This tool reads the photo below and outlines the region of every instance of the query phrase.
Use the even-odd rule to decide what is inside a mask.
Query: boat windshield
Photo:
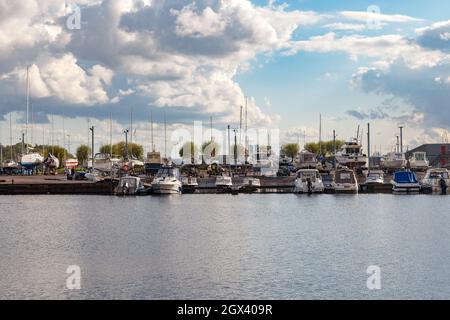
[[[433,172],[431,173],[430,174],[430,179],[441,179],[441,178],[445,179],[449,179],[449,173],[447,172]]]
[[[348,172],[346,171],[344,172],[338,172],[336,175],[336,182],[341,183],[354,183],[355,181],[355,180],[354,176],[352,172]]]
[[[423,153],[416,153],[414,156],[415,160],[418,161],[424,161],[425,159],[425,154]]]
[[[177,170],[173,168],[162,168],[164,169],[160,169],[157,174],[157,177],[173,177],[177,176]]]
[[[303,180],[304,181],[308,180],[306,179],[312,179],[310,180],[314,181],[319,177],[319,173],[315,171],[300,171],[302,172],[298,172],[297,177]]]

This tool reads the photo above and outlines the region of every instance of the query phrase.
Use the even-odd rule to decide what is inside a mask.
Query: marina
[[[238,193],[335,193],[336,184],[327,187],[321,180],[326,179],[326,172],[323,177],[318,170],[304,169],[300,179],[295,176],[283,177],[243,177],[237,176],[232,178],[226,177],[219,178],[215,177],[184,177],[174,182],[169,177],[162,175],[153,179],[144,175],[140,178],[131,176],[122,178],[135,186],[141,185],[140,191],[126,193],[132,195],[172,194],[185,193],[209,194],[220,193],[232,193],[235,185]],[[106,177],[96,181],[81,180],[67,180],[66,175],[44,176],[0,176],[0,195],[36,195],[40,194],[69,195],[108,195],[123,194],[123,187],[119,188],[121,179]],[[351,184],[346,188],[345,179],[340,182],[339,191],[347,191],[365,193],[393,193],[393,175],[383,175],[383,183],[379,180],[375,183],[362,175],[356,176],[357,183]],[[435,182],[426,180],[423,187],[417,192],[430,193],[429,184],[433,185],[433,193],[441,193],[440,177],[445,177],[446,185],[450,184],[447,170],[433,170],[428,176],[433,178]],[[314,174],[312,180],[318,178],[318,184],[313,181],[311,192],[308,191],[307,175]],[[340,173],[347,176],[343,177],[352,180],[351,171],[345,170]],[[421,181],[426,177],[424,172],[417,174]],[[156,186],[156,192],[152,191],[152,186]],[[132,184],[130,180],[138,180]],[[299,179],[305,180],[301,184]]]

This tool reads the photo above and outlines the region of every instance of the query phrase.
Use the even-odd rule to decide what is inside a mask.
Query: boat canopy
[[[396,172],[394,176],[394,181],[397,183],[418,183],[416,175],[412,172],[405,171],[403,172]]]

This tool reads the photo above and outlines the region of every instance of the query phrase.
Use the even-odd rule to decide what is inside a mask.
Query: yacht
[[[180,175],[178,168],[170,167],[163,167],[157,172],[156,176],[151,185],[154,194],[177,194],[181,193],[182,189],[182,184],[179,179]]]
[[[261,182],[259,178],[247,177],[245,177],[241,186],[239,189],[239,191],[246,193],[252,193],[258,191],[258,190],[261,186]]]
[[[367,156],[362,153],[362,146],[356,139],[346,143],[342,146],[341,150],[336,153],[336,159],[339,164],[346,167],[351,168],[358,168],[366,166],[367,162]]]
[[[39,154],[40,153],[29,153],[22,156],[21,159],[20,165],[26,169],[29,170],[33,170],[44,162],[44,157]]]
[[[322,181],[324,185],[324,192],[327,193],[332,193],[334,192],[333,185],[333,180],[334,178],[332,173],[328,172],[325,172],[321,174]]]
[[[139,177],[129,176],[125,176],[120,178],[119,183],[116,189],[116,195],[126,196],[129,195],[137,195],[143,193],[145,189],[143,183]]]
[[[396,152],[390,152],[382,158],[381,162],[381,166],[386,169],[390,170],[397,169],[401,169],[406,167],[407,162],[405,158],[405,154],[404,153]]]
[[[427,158],[426,152],[414,152],[410,158],[409,159],[410,168],[416,170],[427,170],[429,167],[429,162]]]
[[[294,164],[296,169],[314,169],[318,167],[319,163],[317,159],[316,154],[308,151],[307,150],[303,150],[295,157]]]
[[[417,180],[416,174],[414,172],[408,171],[399,171],[394,174],[394,177],[391,183],[393,184],[393,191],[396,193],[419,193],[421,188],[420,184]]]
[[[226,192],[231,191],[232,187],[233,187],[232,178],[228,176],[218,176],[216,177],[215,186],[218,191]]]
[[[94,168],[99,171],[104,172],[108,172],[112,171],[113,166],[113,162],[109,153],[96,153],[94,157]],[[91,163],[92,165],[92,160]]]
[[[384,184],[384,172],[381,170],[372,170],[368,172],[365,182],[365,184]]]
[[[18,168],[18,164],[15,161],[11,160],[5,160],[2,164],[2,168],[5,169],[9,169],[9,170],[13,169],[17,169]]]
[[[297,172],[297,178],[295,181],[295,186],[294,193],[320,193],[324,192],[325,187],[323,182],[322,177],[317,169],[302,169]]]
[[[354,172],[353,170],[346,168],[341,168],[343,169],[338,169],[334,172],[333,176],[333,180],[332,187],[336,193],[358,193],[359,186]]]
[[[182,180],[182,192],[185,193],[195,193],[195,192],[199,185],[196,177],[193,177],[189,176],[187,177],[183,177]]]
[[[422,189],[426,192],[431,192],[438,193],[442,192],[443,188],[450,188],[450,179],[449,170],[445,168],[435,168],[433,169],[429,169],[426,174],[421,183]],[[445,185],[442,184],[445,182]]]

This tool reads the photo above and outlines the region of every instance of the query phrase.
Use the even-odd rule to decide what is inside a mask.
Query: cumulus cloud
[[[180,0],[150,1],[130,0],[76,1],[81,6],[82,22],[80,30],[68,30],[65,26],[65,19],[73,12],[58,0],[30,1],[25,2],[1,1],[0,56],[0,76],[9,104],[0,106],[0,111],[23,110],[23,92],[9,88],[22,88],[24,71],[27,65],[32,65],[32,97],[47,106],[49,113],[65,107],[65,114],[84,114],[79,106],[89,106],[90,114],[96,116],[106,110],[134,105],[138,115],[143,114],[150,108],[167,107],[192,116],[214,114],[218,122],[238,121],[239,107],[244,104],[244,93],[233,77],[261,54],[268,55],[289,46],[294,31],[301,26],[319,22],[323,17],[317,13],[286,9],[284,5],[257,6],[246,0]],[[278,116],[264,114],[252,99],[248,109],[251,122],[256,124],[273,125]]]

